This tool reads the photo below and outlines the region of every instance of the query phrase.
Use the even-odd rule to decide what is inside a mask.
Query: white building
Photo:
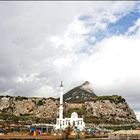
[[[78,118],[78,114],[75,112],[74,111],[71,115],[71,118],[63,118],[63,86],[61,81],[60,90],[60,101],[59,114],[59,118],[57,118],[55,128],[58,129],[64,129],[70,125],[72,126],[76,126],[79,130],[83,130],[85,128],[85,124],[83,120],[83,118]]]

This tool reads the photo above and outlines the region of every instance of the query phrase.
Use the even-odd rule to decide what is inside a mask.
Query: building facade
[[[83,130],[85,128],[85,124],[83,120],[83,118],[78,118],[78,114],[75,112],[72,113],[70,118],[63,118],[63,86],[61,81],[60,90],[60,99],[59,114],[59,118],[57,118],[55,128],[58,129],[63,129],[63,130],[70,125],[71,126],[76,126],[79,130]]]

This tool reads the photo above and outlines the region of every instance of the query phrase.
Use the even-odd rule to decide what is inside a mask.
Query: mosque
[[[59,114],[59,118],[57,118],[56,122],[55,129],[63,129],[63,130],[70,125],[71,126],[76,126],[79,130],[83,130],[85,128],[85,124],[83,120],[83,118],[78,118],[78,114],[75,112],[72,113],[70,118],[64,118],[63,115],[63,108],[64,110],[63,105],[63,85],[61,81],[60,90],[60,99]]]

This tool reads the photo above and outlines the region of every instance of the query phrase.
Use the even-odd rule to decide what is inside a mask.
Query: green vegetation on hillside
[[[28,98],[26,97],[19,96],[15,97],[16,102],[18,100],[23,101],[24,100],[28,100]]]
[[[112,103],[116,103],[114,104],[120,103],[124,103],[125,101],[125,99],[120,96],[116,95],[111,95],[113,96],[97,96],[96,98],[88,99],[86,100],[89,101],[96,101],[94,102],[104,100],[108,100]]]
[[[66,117],[70,118],[72,113],[74,112],[78,113],[78,116],[81,117],[85,115],[87,114],[85,113],[87,113],[85,109],[73,108],[75,109],[69,109],[68,111],[64,113],[64,117]]]
[[[125,101],[125,99],[120,96],[116,95],[111,95],[113,96],[97,96],[94,100],[93,98],[94,101],[103,100],[109,100],[113,103],[114,101],[115,104],[120,103],[126,102]]]
[[[37,104],[37,106],[40,106],[44,104],[45,103],[41,100],[39,100]]]
[[[115,130],[113,131],[124,130],[129,130],[134,129],[134,130],[138,127],[135,125],[128,125],[130,126],[126,125],[119,125],[121,126],[117,125],[115,126],[109,126],[103,127],[109,130]]]
[[[0,113],[0,118],[2,121],[3,119],[5,123],[6,122],[10,123],[10,121],[12,125],[12,123],[16,124],[20,122],[23,122],[27,124],[32,123],[55,123],[56,119],[50,118],[52,119],[44,118],[40,118],[33,116],[30,114],[24,114],[23,116],[23,114],[19,116],[14,115],[12,114],[6,113],[2,113],[1,115]]]

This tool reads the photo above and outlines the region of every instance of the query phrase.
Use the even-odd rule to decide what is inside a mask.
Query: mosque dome
[[[71,114],[71,118],[78,118],[78,114],[75,112],[74,112]]]

